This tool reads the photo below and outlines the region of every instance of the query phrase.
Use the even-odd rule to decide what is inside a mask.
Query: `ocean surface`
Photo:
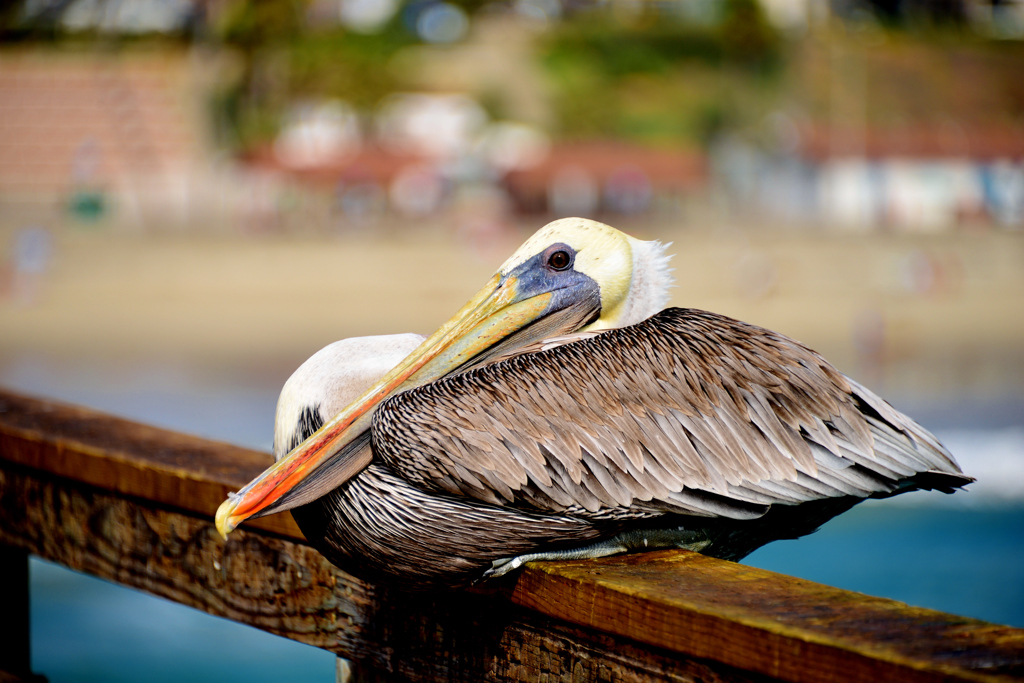
[[[839,587],[994,622],[1024,627],[1024,410],[1024,397],[1012,396],[982,401],[895,403],[933,430],[955,455],[964,470],[980,480],[967,491],[952,495],[918,492],[887,501],[869,501],[838,517],[813,535],[797,540],[774,543],[753,553],[745,563]],[[171,681],[332,681],[336,659],[332,654],[34,559],[31,565],[32,668],[54,683],[72,682]],[[17,363],[0,364],[0,386],[28,394],[86,405],[131,419],[269,451],[278,381],[215,377],[185,367],[71,368],[21,358]]]

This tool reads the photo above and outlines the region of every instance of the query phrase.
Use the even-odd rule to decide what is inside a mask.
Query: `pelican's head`
[[[665,245],[655,241],[641,241],[607,225],[583,218],[567,218],[552,222],[533,235],[501,266],[497,274],[503,278],[515,278],[522,284],[533,278],[551,287],[573,288],[574,276],[596,290],[600,301],[599,315],[585,329],[596,330],[627,326],[640,322],[661,310],[668,301],[668,291],[673,281],[668,263],[671,257],[665,254]],[[570,296],[569,291],[557,296],[564,298]]]
[[[671,278],[662,244],[639,241],[601,223],[572,217],[550,223],[530,238],[459,312],[375,384],[281,460],[223,503],[217,513],[218,528],[225,535],[246,518],[288,509],[314,500],[345,481],[369,464],[369,449],[363,447],[375,407],[389,396],[477,364],[487,358],[536,340],[582,330],[597,330],[634,324],[659,311],[666,301]]]

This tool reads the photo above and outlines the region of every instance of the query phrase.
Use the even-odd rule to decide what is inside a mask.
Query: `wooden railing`
[[[7,637],[0,639],[0,677],[29,678],[27,554],[328,650],[356,663],[359,680],[462,681],[764,681],[1000,681],[1024,679],[1024,630],[914,607],[682,551],[658,552],[593,561],[534,563],[491,594],[465,593],[412,596],[375,587],[337,570],[306,544],[289,515],[276,515],[242,527],[225,542],[214,530],[212,515],[227,492],[238,489],[270,463],[269,455],[125,421],[88,410],[0,392],[0,579],[6,579],[0,600]]]

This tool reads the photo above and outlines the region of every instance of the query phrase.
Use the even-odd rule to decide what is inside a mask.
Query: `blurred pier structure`
[[[472,592],[441,595],[411,595],[385,590],[341,572],[308,547],[289,515],[273,515],[237,530],[225,542],[212,525],[217,504],[271,462],[270,455],[137,424],[80,408],[35,400],[4,392],[0,398],[0,553],[4,559],[4,628],[20,637],[5,638],[0,649],[0,678],[31,681],[28,633],[28,554],[330,651],[351,661],[339,665],[339,681],[619,681],[817,681],[1004,682],[1024,679],[1024,630],[909,606],[682,551],[663,551],[577,562],[534,563],[499,585]]]

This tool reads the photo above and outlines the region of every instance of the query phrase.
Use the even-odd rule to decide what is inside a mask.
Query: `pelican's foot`
[[[623,553],[657,549],[676,548],[699,552],[711,543],[703,530],[676,529],[635,530],[623,532],[610,539],[584,547],[559,551],[526,554],[514,557],[494,560],[491,567],[482,575],[481,580],[500,577],[520,567],[527,562],[587,559],[593,559]]]
[[[527,562],[584,559],[591,559],[613,555],[625,552],[629,549],[621,543],[617,541],[618,537],[609,540],[581,548],[541,553],[526,554],[510,558],[497,559],[492,562],[492,568],[485,572],[481,579],[495,578],[502,576],[520,567]]]

